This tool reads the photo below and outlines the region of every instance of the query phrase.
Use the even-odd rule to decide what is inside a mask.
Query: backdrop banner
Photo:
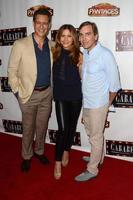
[[[4,132],[6,134],[10,134],[22,137],[22,118],[20,109],[17,100],[13,94],[8,84],[7,70],[9,57],[12,45],[15,40],[22,38],[33,32],[32,20],[33,12],[41,5],[46,6],[53,16],[52,24],[52,28],[48,36],[50,40],[54,40],[56,32],[60,26],[66,23],[69,23],[73,25],[78,29],[79,25],[83,22],[88,20],[96,23],[99,30],[99,40],[101,43],[112,51],[116,59],[120,73],[120,77],[122,86],[122,90],[118,94],[110,108],[106,124],[104,145],[106,157],[108,156],[129,161],[133,161],[133,85],[133,74],[132,70],[133,62],[133,25],[132,21],[133,17],[132,6],[132,0],[128,0],[121,2],[121,0],[113,1],[115,0],[107,0],[103,2],[100,0],[67,0],[25,0],[12,0],[8,1],[2,0],[0,2],[0,132]],[[90,148],[89,139],[86,134],[82,122],[81,124],[82,112],[81,112],[74,140],[73,148],[76,149],[90,152]],[[54,101],[53,103],[53,109],[49,124],[46,140],[47,143],[54,144],[57,130],[57,124],[55,114]]]

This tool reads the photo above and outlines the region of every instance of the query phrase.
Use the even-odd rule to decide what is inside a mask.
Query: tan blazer
[[[23,38],[19,40],[15,41],[13,46],[11,52],[8,65],[8,77],[9,85],[10,85],[13,92],[13,93],[17,93],[18,92],[20,98],[22,102],[22,103],[26,103],[32,94],[36,82],[37,76],[37,67],[36,58],[33,41],[32,36],[31,34],[30,36]],[[53,61],[50,42],[49,43],[50,51],[51,67],[52,69]]]

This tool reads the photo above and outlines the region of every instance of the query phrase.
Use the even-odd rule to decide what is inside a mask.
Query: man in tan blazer
[[[44,154],[44,143],[47,130],[49,117],[50,117],[52,100],[51,75],[52,58],[51,47],[50,43],[47,37],[48,32],[51,26],[51,15],[48,10],[41,8],[35,12],[33,18],[34,33],[29,36],[22,39],[16,41],[13,46],[9,60],[8,72],[9,84],[13,92],[17,98],[22,112],[22,123],[23,127],[22,142],[22,156],[23,160],[21,166],[21,171],[26,172],[30,169],[31,163],[31,159],[33,155],[44,165],[50,162]],[[35,136],[35,140],[34,151],[33,148],[33,142]]]

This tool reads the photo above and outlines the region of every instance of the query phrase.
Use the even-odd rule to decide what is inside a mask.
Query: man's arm
[[[107,52],[106,55],[106,73],[109,84],[109,105],[110,107],[118,91],[121,89],[120,76],[117,64],[115,59],[112,53],[113,52]]]
[[[115,92],[109,92],[109,105],[110,107],[117,93]]]
[[[20,60],[21,55],[20,54],[20,50],[18,45],[19,44],[15,42],[12,48],[11,53],[9,58],[8,67],[8,71],[7,69],[8,75],[8,82],[13,92],[13,93],[17,94],[18,90],[18,71]]]

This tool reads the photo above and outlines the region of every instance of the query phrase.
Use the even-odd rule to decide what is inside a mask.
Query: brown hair
[[[56,37],[55,44],[55,48],[53,49],[53,53],[54,61],[56,61],[59,57],[61,54],[62,44],[61,46],[60,39],[64,30],[66,30],[66,29],[70,31],[71,34],[73,39],[73,43],[69,51],[70,51],[70,54],[69,55],[72,59],[73,63],[77,64],[79,62],[80,50],[79,42],[78,38],[78,34],[75,28],[70,24],[65,24],[61,26],[58,31]]]
[[[98,36],[97,39],[98,40],[99,35],[97,26],[94,22],[86,21],[82,23],[79,27],[79,31],[80,31],[82,27],[90,25],[92,28],[94,35],[97,35]]]
[[[39,8],[39,9],[35,11],[33,17],[33,21],[35,22],[37,15],[47,15],[49,19],[49,25],[51,23],[52,17],[51,13],[46,9],[42,8]]]

